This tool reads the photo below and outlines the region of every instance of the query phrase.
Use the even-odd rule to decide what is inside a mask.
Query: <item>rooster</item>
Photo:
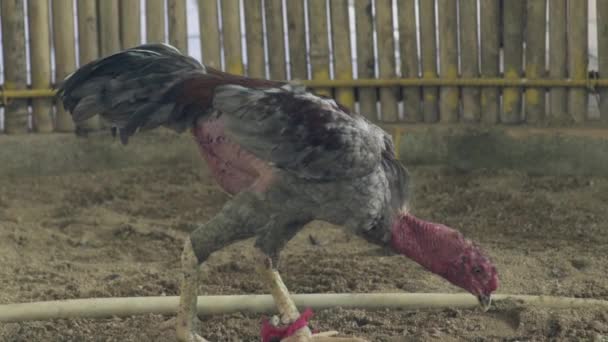
[[[98,114],[110,123],[124,145],[138,131],[164,126],[179,132],[190,130],[217,184],[233,196],[214,217],[194,230],[186,240],[181,259],[183,274],[180,286],[180,304],[175,322],[177,335],[180,341],[206,341],[195,332],[197,298],[196,293],[200,265],[214,252],[238,240],[255,237],[255,245],[260,252],[262,268],[286,328],[263,326],[262,340],[278,339],[303,341],[328,339],[323,334],[312,335],[307,325],[308,315],[299,315],[278,272],[280,250],[301,228],[313,220],[321,220],[339,225],[369,241],[412,259],[430,271],[476,296],[484,308],[489,307],[491,295],[499,286],[496,267],[479,247],[451,227],[418,219],[408,211],[408,171],[397,161],[391,137],[377,126],[331,99],[316,95],[301,85],[284,82],[256,79],[225,73],[204,65],[166,44],[145,44],[97,60],[83,66],[64,80],[58,91],[59,97],[77,125]]]

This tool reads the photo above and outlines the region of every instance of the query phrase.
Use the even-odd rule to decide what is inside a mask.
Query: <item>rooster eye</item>
[[[482,273],[482,271],[481,267],[477,266],[474,266],[472,270],[474,272],[472,273],[478,274]]]

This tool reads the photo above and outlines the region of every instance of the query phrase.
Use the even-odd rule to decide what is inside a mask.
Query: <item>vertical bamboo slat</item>
[[[375,63],[374,58],[373,31],[372,0],[360,0],[355,2],[355,16],[356,30],[357,64],[358,78],[367,79],[371,79],[375,77],[375,72],[374,67]],[[368,87],[362,87],[358,89],[358,97],[360,112],[369,119],[373,121],[377,121],[377,108],[376,89]]]
[[[5,78],[5,89],[26,89],[26,84],[25,26],[24,19],[24,9],[22,0],[2,0],[0,3],[1,7],[0,12],[4,14],[2,17],[3,53]],[[27,104],[26,100],[12,99],[5,108],[5,133],[22,133],[27,132]],[[6,43],[10,41],[10,45]]]
[[[504,78],[509,79],[517,79],[522,76],[523,34],[526,0],[510,0],[504,2],[503,17],[504,71]],[[516,124],[521,122],[521,88],[508,87],[503,90],[503,108],[501,118],[501,122],[507,124]]]
[[[499,29],[498,25],[500,15],[498,1],[480,1],[480,16],[481,68],[482,77],[487,78],[497,77],[499,72]],[[490,87],[485,87],[481,89],[481,121],[485,124],[495,124],[498,120],[500,111],[499,106],[499,93],[498,88]]]
[[[51,87],[50,47],[49,14],[49,4],[47,0],[28,0],[28,6],[29,26],[32,81],[32,87],[36,89],[47,89]],[[53,125],[51,116],[52,108],[51,99],[39,98],[32,101],[33,119],[33,130],[37,132],[46,133],[53,131]]]
[[[203,62],[208,66],[218,69],[221,67],[220,45],[219,30],[218,13],[217,0],[199,0],[198,4],[199,12],[199,23],[201,44],[202,56]]]
[[[588,1],[568,1],[568,62],[569,78],[574,79],[586,79],[587,75],[588,59],[588,25]],[[570,88],[568,99],[568,110],[575,122],[579,123],[584,121],[587,113],[587,96],[586,89],[582,88]]]
[[[305,16],[303,0],[291,0],[286,3],[287,7],[288,32],[289,46],[290,66],[291,78],[296,79],[303,80],[307,78],[306,40],[305,25]]]
[[[169,43],[185,54],[188,54],[187,20],[186,5],[186,0],[168,0],[167,3],[168,20],[169,32]]]
[[[376,0],[376,24],[378,48],[378,66],[380,78],[396,78],[395,59],[394,51],[395,45],[393,31],[392,8],[392,0]],[[383,122],[394,122],[399,119],[398,102],[399,94],[399,87],[382,87],[380,90],[381,116]]]
[[[79,43],[79,60],[81,66],[99,57],[97,21],[97,10],[95,2],[84,0],[79,0],[77,3]],[[81,124],[80,128],[87,130],[94,130],[99,128],[99,118],[95,116]]]
[[[76,67],[74,36],[74,10],[72,1],[65,1],[55,0],[52,2],[53,24],[54,47],[56,66],[55,78],[57,82],[62,81],[66,76],[74,71]],[[74,125],[69,114],[64,109],[60,103],[57,107],[56,118],[56,130],[62,132],[73,131]]]
[[[120,35],[121,47],[124,49],[130,48],[141,44],[141,7],[140,9],[141,4],[139,0],[120,0]]]
[[[400,45],[401,67],[402,77],[411,78],[418,78],[417,37],[417,32],[415,16],[415,0],[400,0],[398,3],[398,14]],[[403,87],[402,90],[403,97],[404,117],[406,121],[413,122],[423,121],[422,113],[420,109],[420,89],[415,87]]]
[[[353,76],[352,71],[352,61],[350,39],[348,9],[348,0],[331,0],[331,17],[333,44],[335,78],[342,80],[352,80]],[[343,105],[354,110],[354,101],[355,103],[353,88],[337,88],[335,95],[337,100]]]
[[[460,28],[461,54],[462,64],[461,62],[462,77],[467,78],[474,78],[479,77],[479,61],[478,54],[479,50],[477,36],[477,0],[460,0]],[[481,115],[480,88],[474,87],[462,87],[462,120],[465,122],[479,122]]]
[[[326,0],[308,0],[309,7],[310,49],[310,59],[312,70],[312,78],[316,80],[327,80],[330,78],[329,67],[329,50]],[[317,88],[316,92],[322,95],[331,96],[331,89],[327,88]]]
[[[545,29],[546,3],[544,0],[527,0],[526,17],[526,68],[525,72],[526,78],[531,79],[541,78],[545,76],[545,43],[546,33]],[[538,123],[544,118],[545,110],[545,90],[542,88],[528,88],[525,93],[526,105],[526,119],[528,123]]]
[[[165,0],[146,0],[146,39],[147,43],[156,43],[165,41]]]
[[[549,0],[549,7],[550,14],[549,19],[549,46],[550,50],[549,57],[549,77],[552,79],[565,79],[567,76],[567,29],[566,25],[567,11],[567,0]],[[550,89],[550,107],[548,115],[548,121],[554,123],[564,122],[568,120],[567,111],[567,88],[554,87]]]
[[[440,49],[440,77],[443,79],[456,79],[458,76],[458,58],[457,15],[457,2],[452,0],[438,0],[439,9],[438,14],[439,37]],[[450,87],[444,86],[440,88],[440,119],[442,123],[454,123],[458,121],[459,99],[457,87]]]
[[[239,0],[222,0],[222,12],[223,34],[223,39],[226,67],[226,71],[235,74],[244,74],[244,69],[242,61],[240,24],[239,7]]]
[[[250,0],[244,2],[246,32],[247,54],[247,73],[249,77],[261,78],[265,78],[264,44],[263,39],[262,5],[261,0]]]
[[[282,2],[281,0],[265,0],[266,28],[268,44],[268,52],[269,63],[270,79],[283,80],[287,78],[286,71],[285,49],[283,21]]]
[[[598,63],[599,73],[601,78],[608,78],[608,0],[596,0],[598,41]],[[604,122],[608,122],[608,87],[599,88],[600,100],[600,119]]]
[[[99,0],[98,4],[99,14],[98,12],[99,20],[99,42],[100,40],[99,51],[101,56],[106,56],[118,52],[120,49],[120,37],[118,9],[118,2],[115,0]]]
[[[422,76],[424,78],[437,78],[437,64],[435,25],[435,10],[434,1],[420,1],[419,5],[420,17],[420,32],[421,40]],[[436,122],[439,118],[437,98],[438,100],[438,89],[435,87],[423,87],[423,109],[424,121],[428,123]]]

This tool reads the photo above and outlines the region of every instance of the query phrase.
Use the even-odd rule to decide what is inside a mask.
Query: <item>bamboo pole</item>
[[[218,69],[221,67],[221,57],[218,14],[218,5],[216,0],[198,0],[199,16],[199,22],[202,58],[205,65]]]
[[[54,46],[56,67],[55,70],[55,78],[57,82],[61,82],[67,76],[76,69],[75,49],[74,14],[73,1],[57,0],[52,0]],[[57,105],[56,118],[56,130],[62,132],[74,131],[74,124],[70,116],[65,110],[62,105]]]
[[[99,42],[100,40],[99,48],[100,56],[106,56],[117,52],[121,49],[120,38],[118,7],[118,2],[115,0],[99,0],[98,4],[99,28]]]
[[[124,317],[149,314],[175,314],[178,308],[179,296],[158,296],[156,297],[134,297],[75,299],[0,305],[0,322],[18,322],[57,319],[82,318],[96,319],[114,317]],[[291,294],[296,306],[320,310],[338,307],[353,309],[441,309],[450,308],[471,309],[479,306],[477,299],[466,293],[447,294],[439,293],[356,293],[352,294]],[[199,296],[197,302],[197,314],[202,315],[216,315],[240,312],[257,313],[273,313],[277,308],[271,295],[218,295],[216,296]],[[517,301],[529,306],[544,308],[561,309],[594,308],[600,310],[608,308],[608,301],[597,299],[523,295],[497,294],[492,296],[495,303],[503,301]]]
[[[188,44],[186,0],[168,0],[167,3],[168,20],[169,30],[169,43],[185,54],[188,54]]]
[[[357,59],[357,64],[358,78],[367,79],[375,78],[375,70],[373,34],[372,0],[360,0],[355,2],[355,11]],[[357,88],[358,95],[359,107],[359,112],[372,121],[377,121],[377,93],[376,89],[364,88]]]
[[[449,0],[438,0],[439,9],[438,14],[440,53],[440,77],[446,79],[454,79],[458,77],[458,55],[457,18],[456,14],[458,5],[457,1]],[[440,87],[440,119],[442,123],[454,123],[458,121],[459,113],[459,99],[458,88],[454,87]]]
[[[141,44],[141,4],[140,0],[120,0],[120,35],[121,47],[124,49],[134,47]]]
[[[531,88],[535,87],[545,88],[549,87],[572,88],[581,88],[608,87],[608,78],[600,79],[571,80],[567,79],[558,80],[548,79],[541,79],[529,80],[524,78],[518,79],[490,78],[461,78],[450,80],[435,78],[428,79],[414,78],[393,78],[389,79],[365,79],[343,80],[307,80],[297,81],[297,83],[314,88],[357,87],[369,88],[402,86],[403,87],[434,87],[441,86],[464,87],[492,87],[496,88],[511,87]],[[55,96],[55,89],[1,90],[0,88],[0,99],[33,98]]]
[[[598,41],[598,63],[599,73],[602,78],[608,75],[608,0],[596,0]],[[608,122],[608,87],[599,88],[600,100],[600,119],[604,122]]]
[[[392,4],[392,0],[375,0],[376,10],[376,27],[378,50],[378,58],[377,60],[380,78],[392,78],[396,77],[395,61],[395,57],[394,53],[395,45],[393,33]],[[381,118],[383,122],[394,122],[399,120],[399,111],[398,107],[399,93],[399,88],[387,88],[385,87],[380,89]]]
[[[29,26],[32,81],[32,87],[38,89],[43,89],[50,88],[51,84],[50,41],[49,4],[47,0],[28,0],[28,6]],[[47,133],[53,131],[53,124],[51,115],[52,111],[52,103],[50,99],[36,99],[32,101],[33,121],[33,130],[42,133]]]
[[[598,79],[573,80],[565,79],[560,80],[546,79],[541,79],[529,80],[524,78],[518,79],[490,78],[461,78],[450,80],[435,78],[428,79],[414,78],[393,78],[389,79],[365,79],[343,80],[307,80],[297,81],[297,83],[314,88],[355,87],[371,88],[400,86],[401,87],[433,87],[442,86],[465,87],[492,87],[496,88],[513,87],[531,88],[536,87],[545,88],[549,87],[572,88],[581,88],[608,87],[608,78]],[[2,90],[0,89],[0,99],[5,99],[50,97],[55,96],[55,89]]]
[[[418,71],[417,42],[417,34],[415,8],[416,0],[399,0],[398,5],[399,34],[400,40],[401,71],[402,77],[411,78],[415,78],[419,76]],[[420,89],[408,87],[402,89],[403,98],[404,116],[405,120],[409,122],[419,122],[424,120],[420,106]]]
[[[27,85],[26,74],[26,62],[24,9],[22,0],[0,0],[2,18],[3,52],[5,79],[5,89],[25,89]],[[15,100],[8,103],[5,108],[5,132],[10,134],[17,133],[25,133],[28,129],[27,116],[28,118],[27,102],[24,100]]]
[[[568,1],[568,62],[569,78],[574,79],[584,79],[587,77],[588,55],[588,40],[587,36],[588,30],[587,26],[588,22],[588,1]],[[587,114],[587,93],[585,89],[570,89],[568,96],[568,110],[570,115],[576,123],[584,122]]]
[[[241,43],[240,21],[239,10],[239,0],[221,0],[222,7],[223,41],[226,65],[226,71],[235,74],[244,74],[244,69],[242,60]]]
[[[549,78],[557,80],[567,78],[567,29],[566,25],[567,13],[567,0],[549,0],[549,7],[550,14],[549,19],[549,45],[550,49],[549,58]],[[560,88],[554,87],[550,89],[550,107],[548,115],[548,122],[557,123],[568,121],[567,108],[567,90]]]
[[[348,0],[331,0],[331,17],[334,63],[335,79],[345,80],[349,80],[353,78],[352,67],[352,61],[350,41],[349,19],[348,12]],[[348,88],[336,88],[335,95],[338,102],[347,107],[354,110],[354,103],[355,101],[353,88]]]
[[[262,9],[262,5],[261,0],[252,0],[248,1],[244,1],[245,28],[246,34],[247,73],[249,77],[260,78],[265,78],[265,70],[264,49],[263,32]]]
[[[503,33],[504,77],[508,79],[513,79],[521,77],[523,67],[522,63],[523,49],[523,34],[526,0],[511,0],[504,2],[503,17]],[[507,88],[503,90],[503,108],[501,118],[501,122],[507,124],[516,124],[520,123],[522,119],[521,110],[521,89],[517,88]]]
[[[480,14],[481,70],[481,74],[483,78],[488,78],[497,77],[499,73],[499,19],[500,15],[499,10],[498,1],[490,0],[492,1],[480,1]],[[494,88],[481,88],[481,121],[485,124],[494,124],[498,122],[500,112],[499,103],[499,90]]]
[[[293,0],[286,2],[287,8],[288,31],[289,49],[291,79],[296,79],[303,80],[308,78],[307,65],[307,56],[305,22],[304,4],[303,0]]]
[[[461,52],[462,64],[461,62],[462,77],[470,78],[475,77],[479,77],[479,60],[478,55],[479,51],[477,31],[477,0],[460,0],[460,26]],[[463,106],[462,119],[465,122],[479,122],[481,115],[480,88],[462,88],[462,108]]]
[[[546,18],[546,4],[545,0],[533,0],[527,1],[526,16],[526,67],[525,74],[527,79],[537,79],[545,76],[545,60]],[[526,105],[526,121],[529,123],[538,123],[544,119],[545,111],[545,93],[544,89],[532,88],[534,89],[527,89],[525,93]]]
[[[312,75],[314,80],[330,80],[329,67],[329,56],[327,16],[326,0],[308,0],[310,37],[310,59],[312,70]],[[319,88],[316,93],[327,96],[331,96],[331,89],[327,88]]]
[[[165,42],[165,0],[146,0],[146,43],[154,43]]]
[[[77,2],[78,20],[79,44],[79,58],[80,66],[99,58],[97,22],[97,14],[96,3],[88,0],[80,0]],[[86,131],[99,129],[99,116],[95,116],[83,122],[82,122],[80,127]]]
[[[419,5],[420,17],[420,26],[422,69],[422,75],[423,79],[437,78],[437,62],[435,24],[435,10],[434,1],[420,1]],[[423,88],[423,109],[424,121],[428,123],[432,123],[437,121],[439,117],[438,109],[438,90],[435,88]]]
[[[270,78],[277,80],[283,80],[287,78],[286,69],[286,62],[283,20],[282,4],[282,0],[265,0],[266,29],[269,55],[268,53]]]

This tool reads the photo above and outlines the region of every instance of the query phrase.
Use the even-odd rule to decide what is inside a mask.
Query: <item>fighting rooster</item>
[[[497,270],[481,249],[457,231],[446,226],[421,220],[408,212],[408,171],[396,160],[391,137],[375,125],[331,99],[315,95],[302,86],[281,82],[256,79],[228,74],[203,65],[170,46],[162,44],[148,44],[126,50],[84,65],[63,82],[57,94],[77,125],[98,113],[111,124],[113,130],[125,145],[136,131],[163,126],[182,132],[190,129],[215,179],[224,190],[233,195],[217,215],[191,233],[182,252],[183,277],[181,284],[181,298],[176,323],[178,338],[183,341],[205,341],[193,331],[196,315],[196,290],[200,264],[212,253],[240,239],[256,237],[255,245],[262,253],[262,268],[285,324],[293,324],[283,330],[265,326],[262,339],[274,338],[303,341],[328,339],[310,333],[304,315],[300,318],[277,271],[280,250],[304,225],[313,220],[322,220],[339,225],[371,242],[391,249],[412,259],[430,271],[473,294],[485,308],[489,305],[491,295],[498,287]]]

